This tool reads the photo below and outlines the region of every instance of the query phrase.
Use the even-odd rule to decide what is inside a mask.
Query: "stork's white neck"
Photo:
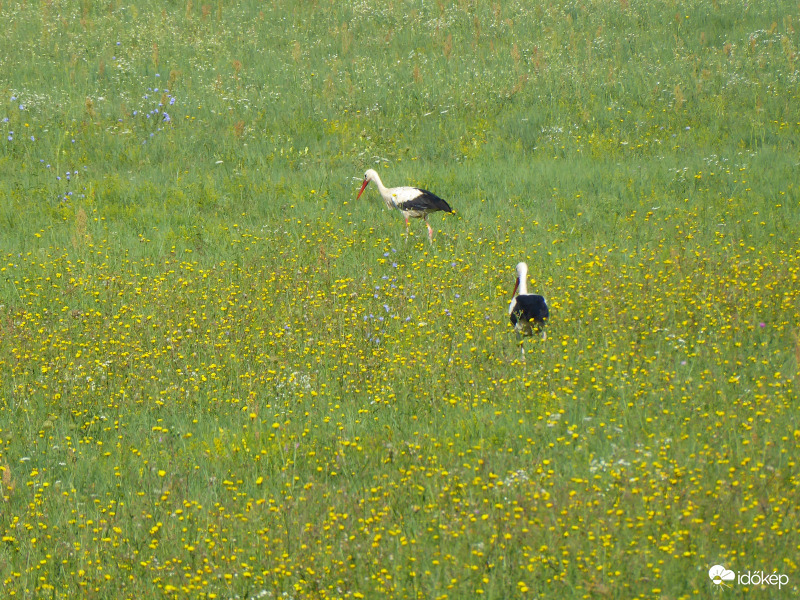
[[[518,282],[518,295],[527,295],[527,277],[528,273],[527,264],[524,262],[520,262],[516,268],[516,274]]]
[[[391,209],[395,206],[392,190],[385,186],[379,176],[374,170],[370,170],[369,175],[369,179],[374,182],[382,198],[387,206]]]
[[[519,276],[518,295],[528,295],[527,286],[527,272],[522,272]]]
[[[372,180],[373,180],[381,196],[387,204],[391,207],[392,205],[392,194],[390,190],[385,186],[380,178],[376,172],[372,176]]]

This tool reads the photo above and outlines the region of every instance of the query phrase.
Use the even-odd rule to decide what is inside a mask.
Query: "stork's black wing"
[[[419,189],[421,194],[412,199],[404,202],[397,207],[403,210],[413,210],[429,212],[439,211],[443,211],[451,214],[453,211],[446,201],[434,194],[424,189]]]
[[[549,309],[543,296],[534,294],[521,295],[516,297],[516,302],[510,316],[512,325],[516,325],[518,321],[528,322],[533,321],[538,324],[543,325],[545,321],[549,318]]]

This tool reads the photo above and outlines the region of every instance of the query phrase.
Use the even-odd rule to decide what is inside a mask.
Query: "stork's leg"
[[[433,231],[430,225],[427,221],[427,215],[424,219],[426,225],[428,230],[428,235],[430,243],[433,243]]]
[[[406,230],[407,238],[410,234],[409,225],[409,219],[406,215],[405,218]]]

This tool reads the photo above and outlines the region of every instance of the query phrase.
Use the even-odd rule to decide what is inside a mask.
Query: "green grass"
[[[0,397],[0,575],[4,598],[592,598],[787,597],[798,594],[800,404],[800,204],[797,177],[800,112],[797,3],[631,2],[611,3],[206,3],[1,3],[5,33],[0,54]],[[365,168],[376,168],[388,185],[421,185],[447,199],[457,214],[432,216],[434,246],[418,221],[406,239],[401,215],[388,212],[372,186],[355,200]],[[547,340],[526,340],[523,361],[506,315],[516,261],[530,264],[530,290],[546,294],[552,311]],[[714,586],[706,573],[716,563],[740,573],[761,570],[789,575],[789,586]]]

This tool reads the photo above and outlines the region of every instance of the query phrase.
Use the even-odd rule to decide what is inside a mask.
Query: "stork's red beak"
[[[369,182],[368,178],[367,180],[366,178],[363,183],[357,196],[357,199],[359,199],[364,190],[367,186]]]
[[[516,293],[519,286],[520,280],[521,279],[517,278],[515,284],[514,288],[512,292],[512,298],[516,296]]]

